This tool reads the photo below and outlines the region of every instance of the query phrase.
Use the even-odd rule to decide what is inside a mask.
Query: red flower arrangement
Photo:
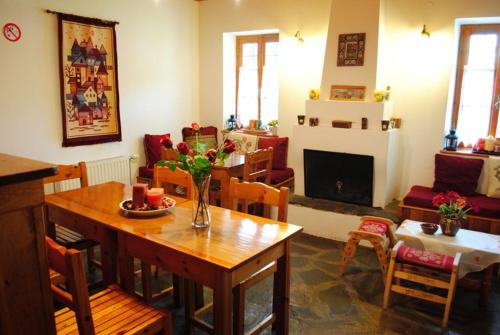
[[[466,219],[467,215],[466,213],[472,209],[472,210],[476,212],[480,209],[474,204],[467,200],[467,198],[459,195],[458,192],[450,191],[445,194],[440,193],[433,197],[432,202],[434,206],[438,207],[438,213],[442,216],[446,218],[453,219]]]

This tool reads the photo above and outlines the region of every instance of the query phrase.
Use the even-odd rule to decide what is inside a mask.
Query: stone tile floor
[[[500,334],[500,281],[496,276],[488,304],[484,307],[478,307],[478,294],[459,287],[452,308],[448,330],[441,331],[440,324],[444,307],[393,293],[391,297],[392,307],[387,311],[382,311],[383,283],[375,253],[369,248],[359,247],[356,257],[349,263],[343,277],[338,277],[338,266],[344,243],[302,234],[293,241],[292,253],[291,302],[290,334],[309,334],[313,335],[332,334],[453,334]],[[246,327],[250,327],[271,309],[272,279],[269,278],[249,290],[247,294],[246,307]],[[175,323],[174,334],[186,334],[182,308],[173,309],[170,297],[159,305],[173,311]],[[205,289],[206,302],[211,300],[211,292]],[[207,313],[206,320],[211,322],[211,315]],[[270,329],[263,334],[272,334]],[[201,330],[193,334],[204,334]]]
[[[491,295],[486,306],[478,307],[478,293],[459,287],[456,293],[447,330],[441,330],[440,325],[444,307],[439,305],[392,293],[390,310],[383,311],[382,304],[384,286],[377,259],[373,249],[359,247],[355,258],[348,263],[344,277],[338,277],[338,266],[345,243],[301,234],[292,243],[290,335],[327,335],[340,334],[344,335],[399,334],[415,335],[424,334],[477,335],[500,334],[500,280],[497,275],[494,279]],[[246,328],[249,329],[270,312],[272,299],[272,277],[247,290],[246,309]],[[173,308],[172,297],[168,297],[156,305],[174,312],[174,335],[189,334],[184,322],[183,308]],[[171,278],[163,273],[159,278],[154,280],[154,287],[165,288]],[[210,289],[205,289],[205,301],[210,302],[212,298]],[[206,313],[204,320],[211,322],[211,313]],[[206,334],[200,330],[196,330],[190,334]],[[264,334],[272,334],[271,330],[266,330]],[[136,289],[141,289],[139,280]],[[99,278],[97,273],[94,280]]]

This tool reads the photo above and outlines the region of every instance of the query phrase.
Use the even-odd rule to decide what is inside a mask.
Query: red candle
[[[145,203],[145,199],[148,185],[146,184],[137,183],[133,185],[132,204],[134,209],[136,209],[144,207]]]
[[[158,208],[162,203],[162,194],[155,192],[148,192],[146,196],[147,200],[147,203],[149,207]]]

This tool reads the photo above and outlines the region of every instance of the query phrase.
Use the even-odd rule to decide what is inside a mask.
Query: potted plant
[[[186,142],[179,142],[174,150],[172,140],[167,136],[161,140],[162,144],[167,148],[175,152],[177,160],[159,160],[156,164],[160,166],[166,166],[173,171],[178,167],[192,174],[194,187],[193,198],[193,226],[197,228],[209,227],[210,223],[210,215],[208,194],[212,167],[218,162],[223,162],[225,158],[235,150],[235,145],[231,140],[227,139],[216,149],[205,150],[206,145],[199,142],[200,127],[197,123],[193,123],[192,128],[195,135],[195,141],[193,149],[190,149]]]
[[[467,218],[467,212],[472,209],[477,212],[478,208],[470,202],[468,201],[466,197],[461,196],[456,192],[450,191],[445,194],[440,193],[433,197],[433,205],[438,207],[438,212],[441,216],[440,223],[442,233],[449,236],[455,236],[459,230],[461,226],[460,220]]]
[[[271,120],[268,124],[272,133],[272,135],[277,136],[278,130],[278,120]]]

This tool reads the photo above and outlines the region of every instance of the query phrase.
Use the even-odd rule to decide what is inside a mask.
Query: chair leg
[[[456,273],[452,273],[450,280],[450,285],[448,289],[448,292],[446,301],[445,310],[442,322],[442,327],[446,329],[447,325],[451,308],[451,304],[455,293],[457,279],[457,275]]]
[[[341,261],[339,265],[339,276],[343,276],[347,262],[348,262],[350,257],[352,257],[355,253],[357,245],[360,242],[357,243],[355,239],[351,237],[347,242],[344,248],[344,249]]]
[[[244,334],[244,328],[245,306],[245,289],[242,284],[238,284],[237,286],[233,288],[233,335],[240,335]]]
[[[87,263],[89,272],[93,271],[95,270],[95,266],[93,262],[94,258],[95,258],[94,251],[94,247],[90,247],[86,249],[87,255]]]
[[[167,313],[164,317],[163,322],[163,328],[160,333],[162,334],[160,335],[171,335],[173,334],[173,330],[172,317],[171,313]]]
[[[141,261],[141,272],[142,288],[143,298],[147,304],[152,304],[153,300],[152,287],[151,264]]]
[[[390,263],[389,266],[387,273],[387,277],[385,281],[385,288],[384,293],[383,308],[384,310],[388,308],[389,299],[392,286],[393,277],[395,268],[395,257],[391,257]]]
[[[379,260],[380,266],[382,273],[383,279],[385,280],[387,272],[387,257],[386,252],[384,248],[380,242],[372,242],[378,258]]]

